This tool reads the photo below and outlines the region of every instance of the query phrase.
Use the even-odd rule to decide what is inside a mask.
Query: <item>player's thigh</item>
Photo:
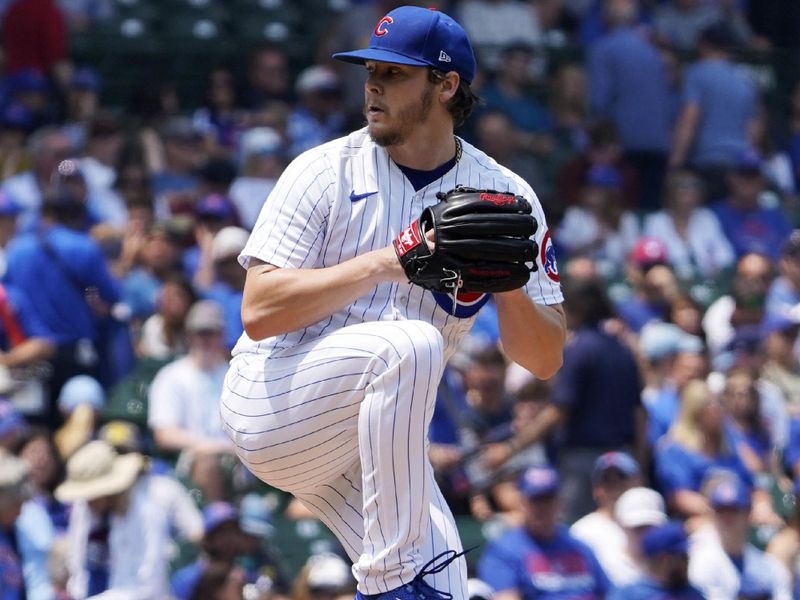
[[[268,357],[254,354],[236,356],[227,375],[220,406],[223,425],[236,446],[239,457],[259,477],[277,487],[292,489],[302,484],[308,486],[343,473],[351,467],[358,454],[358,418],[360,406],[371,385],[377,378],[404,363],[435,363],[437,369],[441,369],[443,344],[440,333],[429,324],[417,321],[367,323],[346,327]],[[402,369],[410,374],[413,369]]]

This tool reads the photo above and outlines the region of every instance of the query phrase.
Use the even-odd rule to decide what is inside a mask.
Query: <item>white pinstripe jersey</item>
[[[538,304],[554,304],[563,301],[552,243],[541,206],[530,186],[514,173],[501,166],[483,152],[463,141],[461,157],[450,171],[417,192],[385,150],[372,141],[365,128],[310,150],[296,158],[286,169],[266,201],[247,244],[238,260],[247,269],[251,256],[281,268],[322,268],[341,263],[360,254],[386,246],[428,206],[437,203],[436,192],[450,190],[458,185],[512,192],[530,199],[539,225],[536,238],[540,248],[539,267],[526,286],[527,293]],[[446,359],[451,356],[462,336],[471,328],[474,316],[489,297],[480,294],[460,295],[453,315],[452,296],[432,293],[412,284],[386,282],[327,318],[302,329],[255,342],[244,333],[232,354],[251,353],[269,354],[273,349],[283,349],[347,325],[382,320],[418,319],[429,322],[443,333]]]

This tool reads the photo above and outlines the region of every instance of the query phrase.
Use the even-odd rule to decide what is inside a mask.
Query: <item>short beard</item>
[[[371,138],[378,146],[385,147],[402,144],[407,138],[413,126],[422,123],[426,121],[430,113],[433,101],[433,86],[428,86],[422,95],[420,102],[414,105],[403,108],[398,115],[399,123],[395,128],[380,132],[374,131],[372,127],[368,125],[368,132]],[[367,107],[365,105],[364,111],[366,116]]]

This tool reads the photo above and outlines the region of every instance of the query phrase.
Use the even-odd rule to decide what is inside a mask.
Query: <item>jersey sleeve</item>
[[[525,186],[520,193],[530,200],[532,205],[532,213],[538,223],[538,227],[534,238],[538,246],[538,254],[536,262],[537,270],[533,272],[525,288],[526,292],[535,303],[549,305],[564,302],[560,284],[560,279],[555,249],[550,229],[548,228],[546,216],[536,195],[530,187]]]
[[[250,259],[254,258],[281,268],[300,268],[313,266],[320,252],[330,210],[331,196],[335,188],[335,175],[328,158],[315,149],[296,158],[284,172],[264,203],[255,226],[247,243],[239,258],[240,264],[245,268],[249,267]]]

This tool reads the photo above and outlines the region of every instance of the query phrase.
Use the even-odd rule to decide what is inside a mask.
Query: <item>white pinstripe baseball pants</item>
[[[341,542],[354,564],[353,571],[362,594],[380,594],[409,582],[427,561],[445,550],[462,550],[452,514],[437,487],[427,453],[427,433],[444,364],[442,335],[430,324],[420,321],[383,321],[351,325],[268,357],[254,354],[235,356],[227,377],[221,403],[222,422],[244,464],[264,482],[293,494],[329,527]],[[452,593],[455,600],[466,600],[466,564],[462,556],[445,570],[425,579],[435,588]]]

